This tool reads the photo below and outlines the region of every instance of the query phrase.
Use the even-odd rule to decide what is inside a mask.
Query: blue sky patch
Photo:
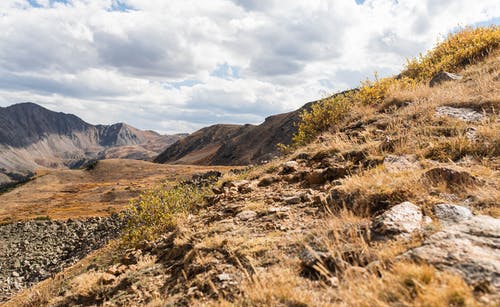
[[[172,82],[166,83],[163,85],[167,88],[174,88],[178,89],[182,87],[191,87],[198,84],[202,84],[202,82],[198,80],[190,79],[186,79],[188,80],[184,80],[177,82]]]
[[[223,64],[219,64],[216,69],[212,71],[210,75],[213,76],[225,79],[240,79],[241,77],[241,68],[236,66],[230,66],[227,62]]]

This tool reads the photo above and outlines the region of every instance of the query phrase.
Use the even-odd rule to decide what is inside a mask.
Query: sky
[[[500,24],[500,1],[496,0],[280,0],[0,0],[0,106],[31,101],[55,111],[72,113],[93,124],[107,124],[125,122],[141,129],[149,129],[164,133],[190,132],[215,123],[258,124],[268,116],[294,110],[306,103],[339,91],[355,87],[363,80],[377,72],[379,76],[395,75],[402,69],[407,59],[431,48],[446,35],[462,26]]]

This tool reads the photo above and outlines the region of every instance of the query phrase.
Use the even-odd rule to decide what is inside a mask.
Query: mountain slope
[[[32,170],[42,167],[56,168],[63,167],[79,167],[85,160],[110,157],[115,158],[129,157],[149,160],[164,148],[180,138],[180,136],[162,136],[152,131],[143,131],[122,123],[110,125],[92,125],[71,114],[53,112],[33,103],[21,103],[4,108],[0,108],[0,167],[4,172]],[[124,150],[115,150],[123,146],[132,146]],[[112,153],[107,151],[113,149]],[[143,143],[147,148],[142,147]]]
[[[304,109],[308,109],[312,103],[309,103],[296,111],[270,116],[261,125],[215,125],[201,129],[169,147],[157,157],[154,161],[158,163],[168,163],[214,165],[243,165],[257,163],[270,159],[279,154],[277,145],[280,143],[285,144],[291,143],[292,138],[297,129],[295,124],[299,119],[299,115]]]

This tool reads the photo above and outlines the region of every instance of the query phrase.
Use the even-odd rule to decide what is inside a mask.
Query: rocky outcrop
[[[459,222],[464,221],[469,219],[473,217],[471,210],[467,208],[460,206],[452,204],[438,204],[434,206],[434,213],[438,219],[442,222]]]
[[[372,238],[376,240],[395,238],[408,238],[413,234],[421,230],[423,222],[423,216],[420,208],[410,202],[404,202],[391,208],[373,219],[370,229],[371,229]]]
[[[446,81],[461,80],[463,77],[459,75],[451,73],[444,71],[442,71],[438,73],[430,80],[429,85],[431,87],[433,87],[442,83]]]
[[[426,262],[440,269],[454,272],[459,274],[478,291],[489,292],[498,298],[500,291],[500,255],[498,251],[500,247],[500,220],[489,216],[472,216],[467,208],[453,205],[437,205],[434,210],[442,222],[442,229],[425,240],[422,246],[412,249],[403,256],[421,262]]]
[[[11,294],[45,279],[62,270],[85,256],[92,251],[101,247],[111,239],[117,237],[122,226],[122,222],[118,215],[106,218],[97,217],[80,220],[54,221],[48,220],[35,220],[15,223],[0,226],[0,301],[7,299]]]
[[[458,119],[463,121],[470,122],[477,122],[482,121],[485,117],[483,114],[478,112],[473,109],[469,108],[458,108],[447,106],[441,106],[436,109],[436,114],[439,116],[446,116]]]

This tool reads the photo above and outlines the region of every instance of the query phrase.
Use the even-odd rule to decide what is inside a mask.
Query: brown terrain
[[[0,195],[0,223],[16,220],[39,218],[62,219],[92,216],[106,216],[113,212],[119,211],[129,204],[130,200],[136,197],[145,190],[161,182],[181,180],[191,177],[195,173],[203,172],[210,169],[227,170],[229,167],[180,166],[172,165],[160,165],[144,161],[112,159],[99,161],[92,170],[40,170],[35,178],[11,191]]]
[[[299,114],[310,107],[311,102],[299,109],[292,112],[270,116],[261,125],[215,125],[201,129],[170,146],[157,157],[154,161],[158,163],[214,165],[241,165],[256,164],[268,161],[280,154],[277,144],[290,144],[297,129],[296,125],[299,120]]]

